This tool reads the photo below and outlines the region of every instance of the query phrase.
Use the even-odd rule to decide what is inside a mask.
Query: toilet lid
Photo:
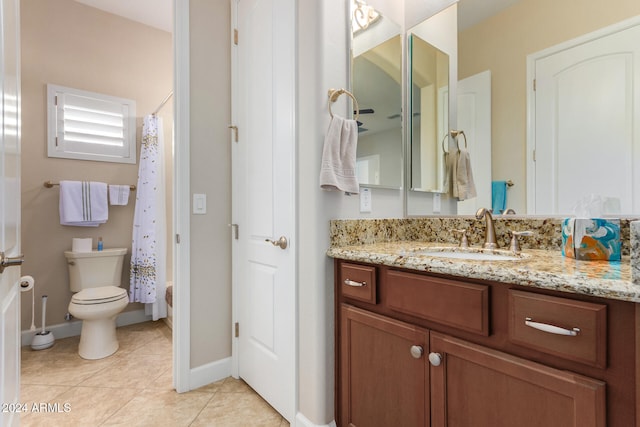
[[[126,298],[128,295],[126,290],[122,288],[114,286],[106,286],[102,287],[85,289],[73,295],[71,302],[78,304],[99,304],[106,303]]]

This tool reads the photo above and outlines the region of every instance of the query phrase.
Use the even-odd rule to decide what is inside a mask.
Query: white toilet
[[[100,251],[84,252],[64,251],[67,259],[70,278],[70,289],[74,294],[68,308],[70,314],[83,321],[79,347],[79,355],[85,359],[99,359],[107,357],[116,352],[119,346],[116,335],[116,317],[128,304],[128,295],[126,290],[120,287],[124,256],[127,252],[127,248],[113,248]]]

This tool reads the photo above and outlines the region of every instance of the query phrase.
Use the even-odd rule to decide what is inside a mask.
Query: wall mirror
[[[410,137],[410,188],[414,191],[423,191],[439,193],[444,192],[445,161],[444,163],[445,150],[448,151],[448,141],[446,137],[449,127],[449,56],[415,34],[410,34],[408,40],[409,64],[409,103],[410,107],[409,114],[411,118]]]
[[[358,124],[357,173],[360,186],[398,189],[402,188],[403,168],[402,89],[402,47],[401,26],[362,2],[355,0],[351,2],[352,31],[351,91],[358,101],[360,109]]]
[[[491,176],[493,180],[512,180],[514,185],[507,190],[507,207],[512,208],[519,214],[542,214],[554,216],[570,214],[565,207],[563,212],[535,212],[526,193],[530,183],[527,175],[531,174],[535,147],[527,146],[529,113],[527,93],[533,90],[533,79],[527,77],[527,56],[584,36],[640,15],[640,1],[612,0],[605,3],[595,0],[569,0],[561,2],[551,2],[535,0],[507,0],[496,2],[497,8],[491,11],[471,0],[459,0],[458,7],[458,79],[462,80],[489,70],[492,76],[491,103]],[[580,156],[600,156],[600,149],[582,152]],[[538,150],[538,159],[551,159],[554,155],[552,151],[544,155]],[[547,187],[538,189],[550,193],[557,190],[552,182]],[[634,215],[640,214],[636,207],[620,213]],[[597,174],[598,180],[608,180],[613,174]],[[620,188],[620,182],[606,182],[608,188]],[[630,123],[635,130],[638,126],[638,114]],[[640,143],[640,133],[633,131],[635,140],[634,145]],[[565,97],[565,102],[579,102],[576,97]],[[601,148],[608,143],[603,138]],[[589,189],[591,185],[585,184],[584,188]],[[640,70],[636,69],[632,72],[637,74]]]
[[[407,93],[411,126],[407,142],[406,172],[405,177],[408,184],[405,194],[405,214],[410,216],[415,215],[447,215],[456,214],[457,200],[445,194],[445,162],[444,158],[445,152],[450,152],[456,141],[446,137],[449,129],[457,129],[457,5],[453,4],[422,20],[407,30]]]

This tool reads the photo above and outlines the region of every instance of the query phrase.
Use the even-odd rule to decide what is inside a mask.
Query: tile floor
[[[22,355],[21,403],[31,410],[42,407],[42,412],[21,413],[21,426],[80,426],[84,427],[103,426],[216,426],[225,427],[241,426],[288,427],[289,423],[241,380],[228,378],[187,393],[178,394],[172,388],[172,359],[171,330],[162,322],[146,322],[117,329],[120,348],[113,356],[95,361],[81,359],[77,353],[79,336],[57,340],[51,349],[35,351],[23,346]]]

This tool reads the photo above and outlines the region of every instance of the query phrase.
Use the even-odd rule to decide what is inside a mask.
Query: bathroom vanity
[[[637,425],[637,360],[640,326],[639,294],[631,282],[629,263],[583,262],[563,258],[557,250],[525,250],[526,257],[514,260],[488,261],[419,255],[434,245],[443,251],[442,244],[401,241],[333,247],[327,253],[335,259],[336,391],[336,418],[338,426],[372,427],[397,425],[408,426],[628,426]]]

